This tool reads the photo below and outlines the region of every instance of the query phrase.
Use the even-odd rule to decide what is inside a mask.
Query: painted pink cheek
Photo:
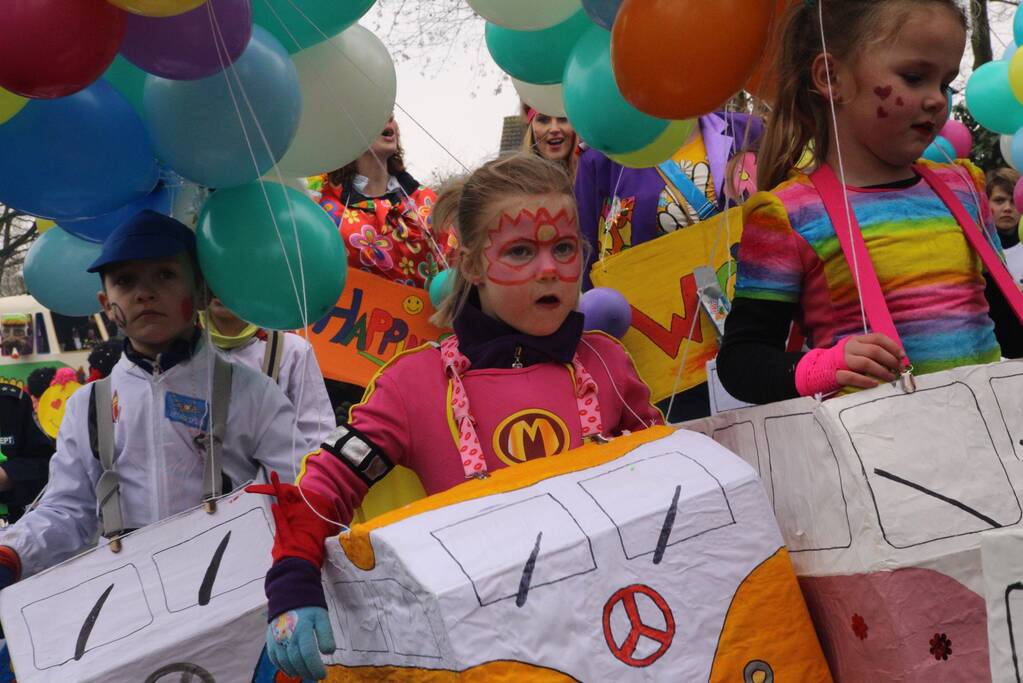
[[[874,93],[882,100],[886,100],[892,93],[893,87],[890,85],[884,87],[878,86],[874,88]]]
[[[904,106],[904,102],[902,98],[901,97],[897,97],[894,103],[898,106]]]
[[[183,320],[190,321],[193,317],[195,310],[193,300],[189,297],[182,301],[180,309]]]

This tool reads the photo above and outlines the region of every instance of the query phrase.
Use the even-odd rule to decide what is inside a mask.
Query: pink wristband
[[[837,372],[841,370],[848,370],[844,355],[844,349],[850,337],[845,337],[834,346],[826,349],[814,349],[808,352],[798,363],[795,370],[795,379],[797,391],[801,396],[813,396],[817,394],[828,394],[838,391],[841,387],[837,381]]]

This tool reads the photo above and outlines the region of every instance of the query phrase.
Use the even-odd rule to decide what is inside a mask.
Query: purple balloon
[[[172,17],[152,17],[126,13],[126,29],[120,53],[131,62],[146,72],[169,79],[182,80],[200,79],[218,73],[237,59],[246,48],[252,33],[252,15],[251,0],[209,0],[195,9]]]
[[[599,330],[618,338],[623,337],[631,325],[632,317],[631,306],[623,295],[615,289],[609,288],[594,288],[582,294],[579,303],[579,310],[584,314],[584,330]]]

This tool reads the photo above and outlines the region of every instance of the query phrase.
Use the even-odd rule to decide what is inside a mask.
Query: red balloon
[[[124,12],[104,0],[4,0],[2,6],[3,15],[0,21],[0,86],[22,96],[36,98],[56,98],[69,95],[81,90],[99,78],[116,57],[124,32]]]
[[[662,119],[681,120],[708,113],[720,107],[745,84],[762,55],[768,40],[775,3],[764,0],[623,0],[612,29],[612,64],[619,89],[627,101],[645,113]]]

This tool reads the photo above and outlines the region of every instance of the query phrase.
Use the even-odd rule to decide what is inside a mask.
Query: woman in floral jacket
[[[320,204],[338,225],[346,247],[349,265],[402,284],[423,288],[442,265],[440,255],[447,247],[447,236],[433,233],[431,216],[437,193],[421,185],[405,169],[398,125],[392,118],[368,150],[351,163],[325,175]]]

